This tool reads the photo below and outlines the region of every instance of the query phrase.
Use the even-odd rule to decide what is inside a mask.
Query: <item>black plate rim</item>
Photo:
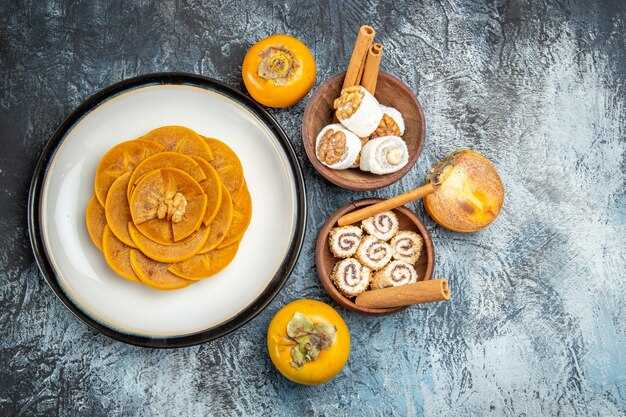
[[[266,308],[284,286],[293,271],[302,249],[305,235],[307,214],[306,201],[306,187],[301,166],[291,142],[278,122],[261,106],[246,95],[222,82],[211,78],[195,74],[175,72],[145,74],[118,82],[92,95],[67,116],[45,145],[35,169],[30,186],[28,200],[28,228],[31,245],[37,265],[49,286],[60,300],[75,316],[95,330],[113,339],[136,346],[155,348],[174,348],[192,346],[216,339],[233,331],[250,321]],[[217,92],[226,96],[244,106],[259,118],[264,125],[275,135],[285,152],[294,177],[296,189],[296,228],[284,260],[268,285],[254,301],[239,313],[216,326],[186,335],[169,337],[152,337],[122,332],[96,320],[72,301],[59,284],[56,274],[47,256],[41,234],[40,215],[41,193],[48,167],[55,153],[72,127],[86,115],[107,100],[121,93],[150,85],[189,85]]]

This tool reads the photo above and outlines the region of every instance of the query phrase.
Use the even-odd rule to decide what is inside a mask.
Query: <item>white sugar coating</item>
[[[372,236],[365,236],[362,240],[355,256],[362,264],[373,270],[377,270],[382,268],[389,263],[392,257],[393,251],[390,245]]]
[[[395,136],[385,136],[372,139],[365,144],[361,150],[360,169],[364,171],[371,172],[378,175],[382,175],[392,173],[397,171],[404,167],[408,162],[409,155],[407,146],[402,138]],[[398,163],[394,164],[390,163],[389,158],[389,152],[393,152],[399,155]]]
[[[353,297],[365,291],[370,284],[371,276],[372,274],[370,269],[363,265],[356,258],[347,258],[336,263],[331,274],[331,279],[337,289],[346,297]]]
[[[370,235],[380,240],[387,241],[395,235],[399,228],[399,221],[396,215],[391,211],[385,211],[363,220],[362,225],[366,232]]]
[[[368,91],[361,86],[361,91],[365,93],[359,107],[351,116],[345,119],[340,119],[340,122],[348,129],[359,137],[369,137],[377,128],[383,116],[383,112],[376,98]]]
[[[378,289],[395,286],[400,286],[417,282],[417,273],[412,265],[400,260],[394,260],[389,263],[382,269],[375,273],[371,281],[371,289]]]
[[[404,261],[410,264],[415,264],[419,257],[423,246],[423,238],[418,234],[414,232],[404,230],[406,231],[399,231],[391,240],[390,244],[394,252],[393,257],[395,259]]]
[[[323,161],[319,160],[322,164],[332,169],[340,170],[352,167],[360,153],[362,147],[362,143],[357,135],[348,130],[340,124],[332,124],[324,127],[317,136],[315,146],[315,153],[318,158],[317,153],[318,146],[321,139],[328,130],[330,129],[343,132],[346,137],[346,149],[340,161],[334,164],[327,164]]]
[[[333,228],[329,234],[329,244],[331,252],[333,253],[335,257],[344,258],[352,256],[357,250],[362,238],[362,228],[355,226],[345,226],[343,227]]]
[[[400,111],[395,108],[387,106],[381,104],[380,106],[384,114],[388,115],[390,117],[395,121],[398,126],[400,130],[400,136],[404,135],[405,129],[405,124],[404,119]]]

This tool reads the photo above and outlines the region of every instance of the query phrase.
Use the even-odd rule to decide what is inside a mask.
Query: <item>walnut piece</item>
[[[400,136],[400,128],[393,118],[386,114],[384,114],[378,126],[375,131],[371,134],[369,138],[372,139],[377,137],[390,136]]]
[[[346,149],[346,137],[344,133],[340,131],[336,131],[332,129],[328,129],[321,139],[317,147],[316,154],[317,158],[322,162],[328,165],[332,165],[341,161]]]
[[[365,95],[360,86],[351,86],[343,89],[339,98],[335,99],[334,106],[337,118],[341,120],[346,119],[353,115],[359,107]]]
[[[156,214],[157,218],[162,219],[166,218],[170,222],[177,223],[182,220],[186,210],[187,205],[187,201],[183,194],[179,193],[180,192],[175,193],[171,191],[167,191],[165,195],[159,199]]]

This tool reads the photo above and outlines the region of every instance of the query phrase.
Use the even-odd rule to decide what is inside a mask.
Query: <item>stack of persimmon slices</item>
[[[89,202],[86,212],[87,229],[94,243],[103,253],[107,263],[117,274],[129,280],[143,283],[157,289],[178,289],[221,272],[234,258],[252,216],[252,201],[244,178],[242,165],[234,151],[224,143],[216,139],[202,137],[191,129],[179,126],[164,126],[156,129],[137,139],[121,143],[113,147],[102,157],[96,171],[94,195]]]

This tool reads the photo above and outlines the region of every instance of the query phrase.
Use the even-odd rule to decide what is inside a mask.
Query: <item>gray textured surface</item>
[[[626,110],[625,2],[621,1],[500,1],[440,0],[410,4],[400,1],[263,2],[151,2],[117,1],[101,6],[89,1],[22,1],[2,2],[0,17],[0,203],[4,213],[0,222],[0,414],[105,416],[154,415],[325,415],[555,415],[625,416],[626,402],[626,200],[625,196]],[[176,70],[205,74],[241,88],[240,64],[247,48],[258,39],[279,31],[295,35],[309,45],[318,62],[318,83],[344,68],[359,24],[373,23],[386,50],[382,66],[412,86],[424,108],[428,124],[426,146],[415,168],[402,181],[377,193],[354,193],[334,187],[315,173],[304,156],[298,131],[304,104],[272,112],[293,140],[306,173],[310,210],[306,244],[296,269],[283,291],[259,317],[231,335],[199,347],[162,351],[127,346],[94,333],[66,310],[45,284],[34,263],[28,241],[25,216],[28,184],[40,149],[63,118],[85,98],[116,81],[147,72]],[[466,146],[486,154],[499,169],[508,192],[503,213],[491,229],[472,235],[455,234],[436,226],[425,214],[421,202],[410,205],[425,221],[434,238],[437,252],[435,274],[450,279],[454,299],[446,304],[412,308],[390,318],[367,318],[340,309],[352,332],[353,350],[347,367],[334,381],[312,389],[292,384],[277,374],[263,350],[264,333],[274,311],[293,299],[307,297],[329,301],[315,275],[312,252],[318,226],[340,205],[362,196],[390,196],[420,183],[428,167],[447,151]]]

